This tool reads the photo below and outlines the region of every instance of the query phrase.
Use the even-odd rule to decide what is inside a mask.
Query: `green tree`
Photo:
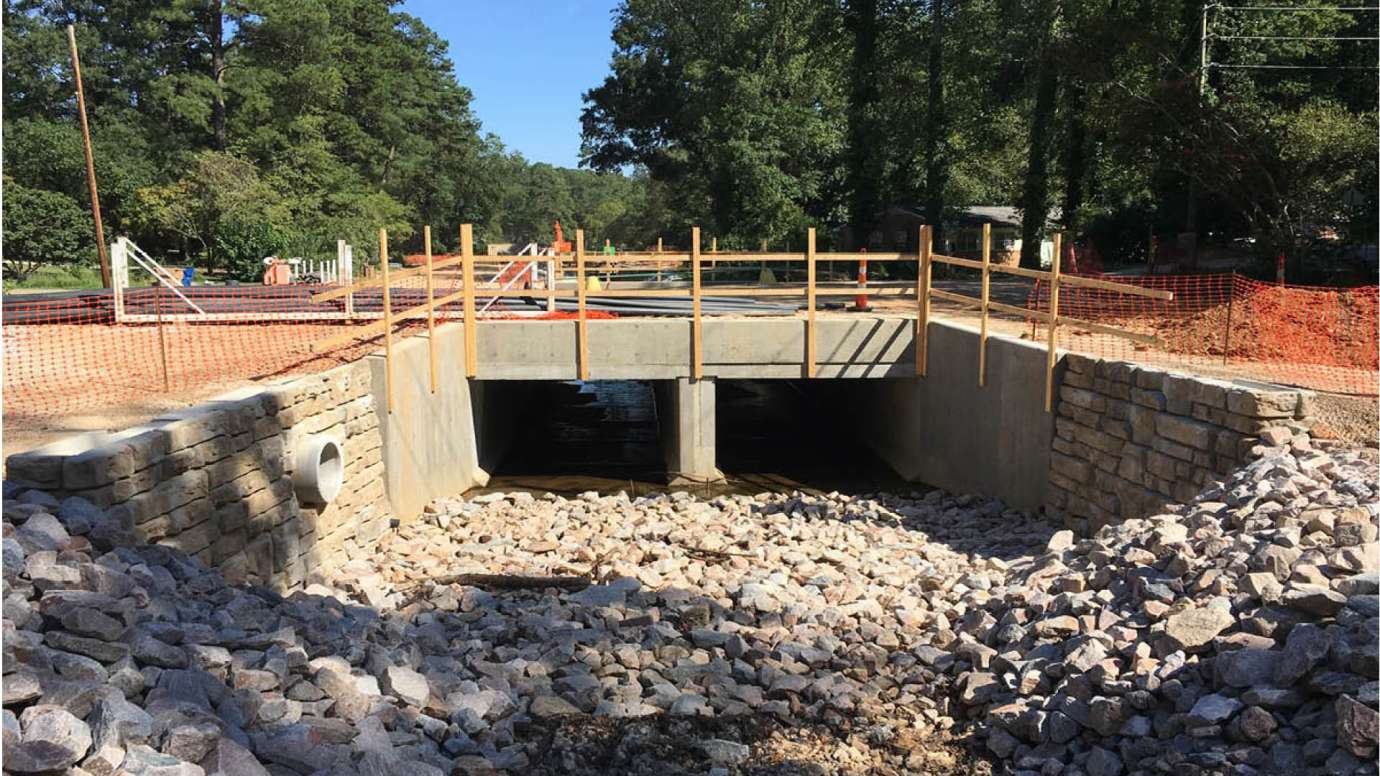
[[[4,179],[5,205],[3,211],[3,260],[6,273],[15,279],[21,280],[41,266],[55,264],[75,264],[91,260],[94,250],[89,214],[73,199],[61,193],[22,185],[6,175]]]

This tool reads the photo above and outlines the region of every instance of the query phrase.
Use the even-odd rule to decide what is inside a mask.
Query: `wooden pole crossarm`
[[[315,303],[333,300],[364,289],[383,286],[382,274],[371,278],[357,281],[353,284],[313,294],[310,300]],[[398,280],[423,275],[428,271],[426,266],[392,272],[391,280]],[[434,262],[431,267],[434,271],[460,264],[463,260],[463,256],[454,256]]]

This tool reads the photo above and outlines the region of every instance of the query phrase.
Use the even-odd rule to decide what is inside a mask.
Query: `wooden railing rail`
[[[931,226],[920,227],[916,253],[817,253],[815,229],[807,230],[804,253],[711,253],[711,262],[802,262],[805,272],[805,283],[707,284],[703,281],[704,258],[699,227],[691,228],[689,252],[660,252],[639,252],[591,257],[586,255],[584,230],[575,230],[574,253],[577,342],[577,374],[580,380],[590,380],[588,306],[590,297],[691,299],[691,375],[695,380],[704,377],[703,303],[706,297],[804,297],[806,326],[802,373],[807,379],[818,376],[817,306],[819,297],[914,295],[916,303],[915,375],[926,378],[929,364],[929,326],[932,300],[938,299],[980,311],[978,386],[985,387],[990,314],[997,312],[1046,323],[1045,409],[1052,412],[1058,329],[1063,325],[1152,345],[1160,342],[1155,336],[1059,314],[1059,294],[1062,285],[1098,289],[1158,300],[1173,300],[1173,293],[1099,278],[1062,275],[1057,257],[1048,271],[992,264],[990,225],[982,229],[981,261],[933,253]],[[471,379],[478,375],[478,323],[472,225],[460,226],[460,255],[437,260],[432,256],[430,227],[423,228],[425,266],[396,272],[389,271],[387,231],[379,229],[381,268],[376,276],[312,296],[313,301],[325,301],[350,295],[363,288],[382,287],[383,318],[313,343],[313,351],[323,352],[359,338],[384,334],[388,410],[392,412],[395,403],[392,381],[392,330],[395,323],[424,316],[427,320],[431,393],[439,390],[435,327],[438,309],[461,301],[466,375]],[[853,284],[818,282],[817,267],[821,261],[916,262],[916,279]],[[689,263],[689,287],[607,288],[591,282],[604,270],[648,264],[661,268]],[[990,279],[995,272],[1038,280],[1049,285],[1049,310],[1030,309],[991,300]],[[980,297],[933,288],[933,267],[935,263],[981,271]],[[419,275],[426,277],[426,303],[393,313],[391,281]],[[434,291],[434,271],[460,264],[460,290],[437,298]],[[548,308],[554,308],[562,256],[549,256]],[[484,290],[486,297],[532,297],[532,289]],[[1055,257],[1061,254],[1062,234],[1053,235]]]

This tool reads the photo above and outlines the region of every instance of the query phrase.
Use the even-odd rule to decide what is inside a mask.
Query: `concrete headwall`
[[[870,381],[841,381],[839,390],[846,392],[846,403],[838,409],[856,419],[861,436],[901,477],[954,491],[1001,499],[1011,506],[1033,512],[1045,503],[1054,417],[1044,411],[1045,349],[1019,340],[990,337],[987,344],[986,386],[977,385],[979,334],[975,330],[942,321],[929,324],[928,376]]]
[[[384,494],[382,445],[369,366],[359,363],[257,389],[241,390],[119,433],[81,435],[7,458],[7,479],[19,485],[42,489],[60,498],[79,496],[100,507],[111,509],[135,539],[177,547],[222,570],[228,579],[252,581],[285,589],[299,587],[313,570],[334,566],[363,551],[387,526],[389,510]],[[329,505],[301,504],[292,485],[296,454],[306,440],[321,434],[338,440],[345,458],[343,489]]]
[[[386,360],[377,354],[369,358],[375,397],[374,410],[382,433],[384,466],[388,500],[396,516],[405,520],[420,514],[425,505],[438,497],[456,494],[489,481],[479,450],[489,455],[502,452],[508,421],[502,409],[511,404],[511,392],[489,390],[465,378],[463,327],[455,323],[437,326],[437,393],[431,392],[429,343],[426,334],[395,341],[393,348],[393,411],[388,411],[385,389]]]
[[[1169,501],[1191,501],[1213,478],[1222,478],[1247,461],[1262,432],[1273,426],[1307,426],[1313,403],[1311,392],[1250,382],[1214,380],[1119,362],[1105,361],[1069,354],[1064,356],[1050,463],[1048,505],[1052,513],[1074,528],[1092,532],[1109,522],[1152,514]]]

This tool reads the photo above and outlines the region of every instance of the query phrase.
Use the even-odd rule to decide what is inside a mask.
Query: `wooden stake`
[[[386,406],[387,412],[391,414],[394,409],[394,395],[392,375],[392,332],[391,295],[389,285],[389,266],[387,244],[387,234],[385,229],[379,228],[379,252],[382,278],[383,298],[383,316],[385,343],[385,378]]]
[[[101,271],[103,287],[112,288],[111,273],[104,234],[94,166],[93,152],[84,98],[84,92],[74,26],[68,25],[67,30],[75,84],[79,119],[83,137],[87,179],[93,215],[96,241]]]
[[[163,286],[160,282],[157,287],[159,292],[156,297],[157,325],[159,337],[159,344],[160,368],[165,392],[171,392],[169,369],[169,360],[168,347],[162,312],[163,304]]]
[[[472,224],[462,224],[460,230],[464,291],[465,292],[463,304],[466,376],[474,379],[477,375],[477,332],[478,324],[475,308],[475,285]]]
[[[1057,232],[1053,236],[1053,250],[1054,254],[1050,276],[1050,290],[1049,325],[1047,349],[1046,388],[1045,409],[1047,413],[1052,413],[1054,381],[1054,371],[1056,360],[1056,350],[1059,307],[1061,234]]]
[[[576,247],[577,301],[578,310],[577,321],[578,376],[581,381],[589,381],[589,367],[587,322],[586,315],[586,288],[584,244],[584,234],[582,229],[576,229]]]
[[[656,263],[656,279],[658,283],[662,280],[662,265],[659,259]],[[658,236],[655,252],[658,254],[662,253],[663,249],[663,239]]]
[[[1235,273],[1233,270],[1228,276],[1229,287],[1228,290],[1228,302],[1224,335],[1223,360],[1223,365],[1227,364],[1229,360],[1234,301],[1234,283]]]
[[[806,378],[815,378],[817,357],[816,324],[816,282],[815,259],[816,233],[814,228],[808,228],[807,234],[805,259],[807,278],[807,295]]]
[[[428,307],[427,314],[428,347],[430,383],[430,390],[433,395],[437,392],[438,384],[438,372],[435,327],[433,262],[430,225],[425,225],[424,230],[424,254],[426,265],[425,281]]]
[[[693,356],[692,375],[696,380],[701,379],[703,371],[702,334],[701,301],[702,299],[701,276],[700,239],[700,227],[692,227],[691,240],[692,288],[692,344]]]
[[[985,385],[986,349],[988,333],[988,322],[990,298],[991,248],[991,223],[984,223],[982,229],[982,244],[981,248],[982,262],[981,291],[981,307],[979,369],[978,383],[981,388]]]
[[[919,238],[919,260],[917,286],[917,328],[915,336],[916,374],[923,377],[927,375],[928,349],[928,326],[930,306],[931,266],[931,226],[925,225],[920,227]]]

